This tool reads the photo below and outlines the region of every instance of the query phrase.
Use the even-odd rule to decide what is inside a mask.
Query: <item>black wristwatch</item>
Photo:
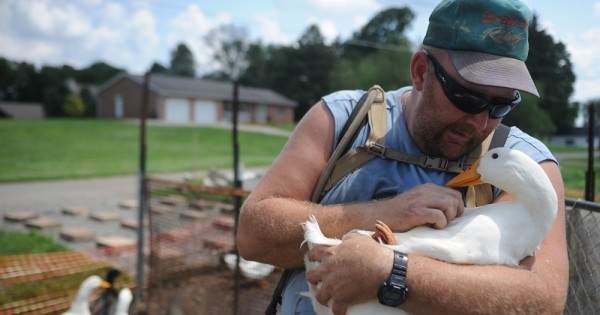
[[[393,267],[389,279],[379,287],[378,294],[379,302],[384,305],[392,307],[397,307],[405,302],[408,294],[407,281],[406,279],[408,262],[408,256],[402,252],[394,251],[394,258]]]

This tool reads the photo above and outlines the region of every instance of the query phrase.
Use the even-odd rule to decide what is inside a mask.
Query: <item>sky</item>
[[[180,43],[185,43],[197,59],[197,69],[200,73],[210,71],[210,53],[206,48],[204,37],[211,29],[227,24],[246,29],[252,42],[260,40],[264,44],[294,44],[310,25],[316,24],[327,40],[331,41],[338,37],[344,41],[381,10],[392,7],[408,7],[417,15],[406,35],[414,42],[420,42],[425,35],[429,14],[440,0],[196,0],[0,0],[0,56],[13,61],[32,63],[38,67],[43,65],[60,66],[66,64],[82,69],[100,60],[134,74],[143,74],[155,61],[168,67],[172,50]],[[539,18],[539,23],[555,40],[563,43],[570,54],[576,76],[575,91],[571,100],[583,102],[600,98],[600,0],[572,0],[573,2],[541,0],[523,0]]]

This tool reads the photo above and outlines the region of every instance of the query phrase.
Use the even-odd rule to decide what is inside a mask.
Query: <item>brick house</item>
[[[233,83],[154,74],[149,79],[149,100],[148,117],[171,123],[210,123],[231,122],[233,93]],[[97,118],[126,119],[139,118],[143,99],[144,77],[123,73],[114,77],[99,88],[97,96]],[[240,86],[239,93],[240,105],[238,115],[239,122],[265,124],[265,123],[288,124],[294,122],[294,110],[297,105],[295,101],[289,99],[268,89]]]

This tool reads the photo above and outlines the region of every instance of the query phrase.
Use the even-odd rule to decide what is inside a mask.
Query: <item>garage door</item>
[[[190,122],[189,115],[189,100],[185,99],[167,99],[165,105],[165,121],[172,123],[185,123]]]
[[[206,101],[198,101],[198,100],[194,102],[194,123],[213,123],[217,122],[217,106],[214,102]]]

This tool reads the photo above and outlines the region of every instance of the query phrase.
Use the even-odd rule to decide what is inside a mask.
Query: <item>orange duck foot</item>
[[[390,245],[397,245],[397,242],[394,234],[388,226],[384,223],[378,220],[377,219],[377,223],[375,225],[375,231],[372,235],[372,238],[377,241],[379,241],[385,244]]]
[[[257,286],[261,289],[265,289],[269,287],[270,285],[269,281],[265,279],[260,279],[256,281]]]

